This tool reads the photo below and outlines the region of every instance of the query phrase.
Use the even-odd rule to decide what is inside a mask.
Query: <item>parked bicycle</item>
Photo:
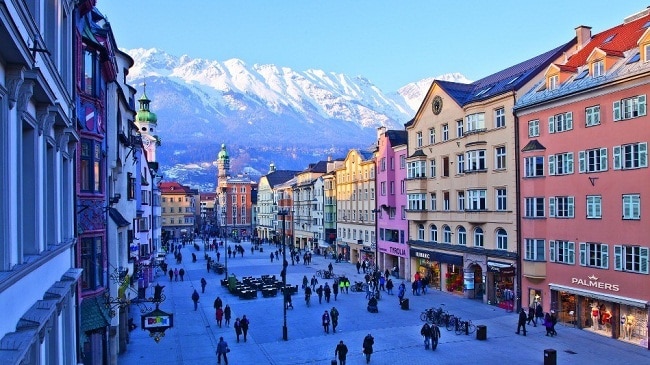
[[[328,270],[318,270],[316,273],[316,274],[319,278],[330,279],[337,279],[338,277],[339,276]]]
[[[444,318],[447,313],[441,308],[433,309],[435,308],[429,308],[422,312],[420,318],[421,320],[426,322],[430,324],[435,324],[440,325],[444,322]]]
[[[466,321],[462,321],[458,320],[458,325],[455,330],[456,335],[465,334],[467,335],[472,334],[476,331],[476,325],[472,324],[471,320]]]
[[[350,290],[353,292],[360,292],[364,291],[363,288],[363,282],[359,281],[355,281],[353,285],[350,286]]]

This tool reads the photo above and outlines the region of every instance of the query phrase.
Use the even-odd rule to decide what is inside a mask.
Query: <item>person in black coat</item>
[[[519,312],[518,323],[516,334],[520,334],[520,329],[523,328],[523,335],[526,336],[526,326],[527,316],[525,311],[522,307]]]
[[[345,365],[346,363],[346,356],[348,352],[348,348],[347,347],[342,340],[341,340],[337,346],[336,347],[335,352],[335,356],[338,356],[339,364],[340,365]]]
[[[365,354],[366,362],[367,364],[368,362],[369,364],[371,355],[373,352],[374,338],[370,335],[372,334],[368,334],[364,339],[363,344],[363,353]]]

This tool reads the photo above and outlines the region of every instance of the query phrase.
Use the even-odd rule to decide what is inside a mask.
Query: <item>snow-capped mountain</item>
[[[271,161],[281,169],[300,169],[327,156],[340,157],[350,148],[364,148],[376,141],[376,127],[385,126],[390,129],[402,129],[404,124],[413,117],[434,77],[409,84],[392,93],[384,93],[368,79],[314,69],[299,71],[270,64],[249,66],[243,60],[231,59],[223,62],[191,58],[187,56],[176,57],[155,49],[134,49],[125,51],[136,61],[129,72],[129,83],[142,92],[145,83],[152,110],[158,114],[158,134],[163,142],[158,154],[161,165],[177,176],[178,164],[187,166],[186,170],[199,171],[207,175],[209,185],[215,182],[214,174],[202,167],[212,165],[221,143],[226,143],[234,163],[233,172],[242,171],[246,166],[264,172]],[[448,74],[436,78],[461,82],[468,82],[461,74]],[[237,158],[247,156],[237,167]]]

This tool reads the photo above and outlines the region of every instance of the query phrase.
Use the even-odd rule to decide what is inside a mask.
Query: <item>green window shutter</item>
[[[580,242],[579,245],[579,264],[582,266],[587,266],[587,258],[586,260],[587,252],[587,246],[585,242]]]
[[[647,148],[647,142],[642,142],[644,143],[639,143],[639,161],[640,167],[648,167]]]
[[[613,120],[616,121],[622,120],[621,119],[621,102],[619,101],[615,101],[613,104]]]
[[[638,98],[638,108],[639,116],[645,116],[646,114],[646,96],[645,94],[643,95],[639,95]]]
[[[601,148],[600,151],[600,163],[601,171],[606,171],[608,168],[607,163],[608,159],[607,152],[607,148]]]
[[[609,267],[608,247],[608,245],[606,244],[601,244],[601,250],[602,262],[602,266],[600,266],[604,269],[608,269]]]
[[[586,160],[585,151],[579,151],[579,171],[580,173],[584,173],[586,170]]]
[[[548,172],[549,176],[555,175],[555,165],[556,157],[555,155],[552,155],[548,156]]]
[[[574,172],[574,156],[573,152],[567,154],[567,165],[566,172],[569,174],[573,174]]]
[[[621,146],[614,146],[613,149],[613,169],[615,170],[619,170],[622,168],[622,164],[621,157],[622,159],[621,152]]]
[[[572,196],[567,198],[568,202],[568,213],[569,217],[573,218],[574,216],[574,206],[575,198]]]
[[[575,242],[568,242],[569,247],[568,248],[568,263],[570,264],[574,264],[575,262]]]
[[[550,118],[549,116],[549,133],[553,134],[554,132],[555,134],[555,119],[552,115]]]
[[[649,251],[650,249],[647,247],[641,247],[640,250],[640,269],[641,273],[647,274],[649,273],[648,262]]]
[[[556,198],[554,197],[549,197],[549,217],[555,217]]]
[[[621,271],[623,270],[623,247],[620,245],[614,245],[614,258],[615,256],[614,265],[614,270]]]
[[[550,242],[549,240],[549,261],[551,262],[555,262],[555,241],[551,240]]]
[[[565,115],[565,126],[566,126],[565,130],[572,130],[573,128],[572,116],[572,112],[567,112]]]

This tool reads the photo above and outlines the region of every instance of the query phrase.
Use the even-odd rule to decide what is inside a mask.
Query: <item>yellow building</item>
[[[161,196],[161,209],[163,237],[168,238],[190,238],[194,234],[195,224],[195,215],[196,205],[195,200],[198,193],[196,189],[192,189],[175,182],[163,182],[160,184]]]

